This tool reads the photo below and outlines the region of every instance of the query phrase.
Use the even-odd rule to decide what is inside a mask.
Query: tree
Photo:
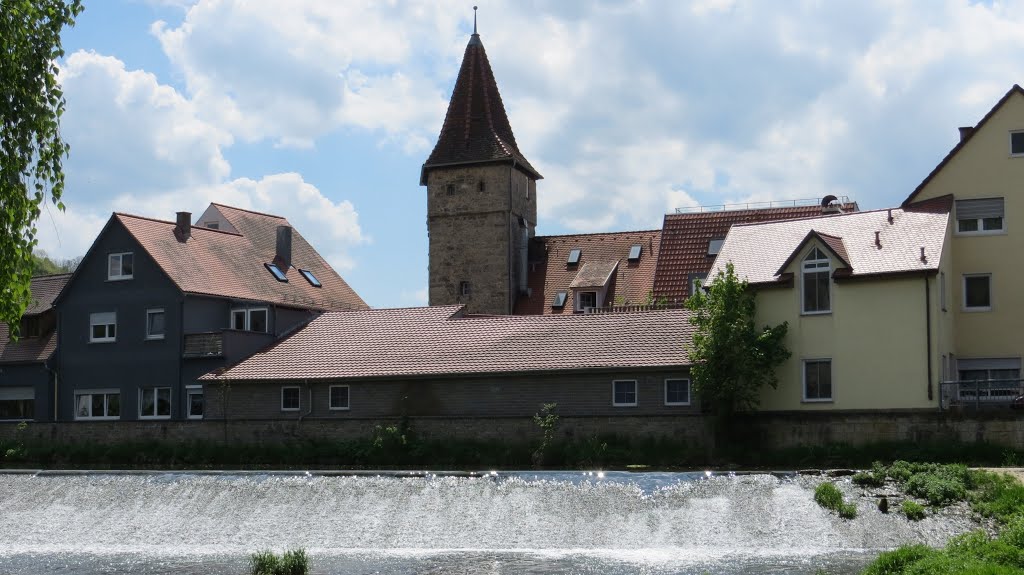
[[[776,388],[777,384],[775,368],[791,356],[783,341],[789,328],[787,323],[758,330],[755,326],[755,295],[745,282],[736,277],[733,265],[729,262],[724,272],[720,271],[707,290],[699,290],[687,300],[687,306],[691,313],[689,321],[696,327],[690,356],[692,361],[691,376],[695,393],[711,404],[716,414],[726,419],[737,411],[757,408],[761,388],[766,385]]]
[[[32,250],[37,244],[35,223],[47,196],[60,211],[64,208],[61,198],[64,189],[63,158],[67,156],[69,147],[59,135],[59,122],[65,108],[65,100],[57,78],[58,68],[55,60],[64,55],[60,35],[62,28],[74,25],[74,19],[82,10],[81,0],[0,0],[0,255],[0,321],[12,326],[19,325],[21,316],[30,300],[30,282],[34,265]]]

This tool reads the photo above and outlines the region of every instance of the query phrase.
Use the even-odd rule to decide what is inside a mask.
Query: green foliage
[[[267,550],[254,553],[250,556],[250,575],[307,575],[309,571],[309,561],[304,549],[286,551],[279,557],[271,551]]]
[[[924,507],[918,503],[910,500],[904,500],[901,505],[901,509],[903,513],[909,520],[916,521],[924,519],[926,515]]]
[[[879,487],[885,484],[885,475],[880,476],[872,472],[857,472],[851,478],[852,482],[857,485],[864,487]]]
[[[62,161],[70,149],[60,136],[59,121],[65,109],[65,100],[57,78],[58,73],[57,60],[64,55],[60,35],[64,26],[72,26],[82,7],[80,0],[4,0],[0,7],[0,146],[0,255],[0,321],[12,326],[15,338],[20,318],[30,301],[30,282],[34,266],[32,251],[37,244],[35,224],[46,196],[61,210],[64,181]]]
[[[250,575],[275,575],[279,568],[280,560],[278,556],[271,551],[267,550],[254,553],[250,556]]]
[[[972,509],[984,517],[991,517],[1004,524],[1013,522],[1024,510],[1024,485],[1012,477],[1004,474],[981,471],[976,471],[973,475],[976,488],[975,492],[971,494]],[[1019,521],[1016,525],[1020,526]]]
[[[845,519],[852,519],[856,517],[856,506],[843,501],[842,494],[838,488],[831,482],[823,482],[816,488],[814,497],[816,502],[822,507],[837,512],[839,516]]]
[[[907,567],[935,554],[938,552],[927,545],[918,545],[904,546],[892,551],[882,553],[868,568],[863,571],[861,575],[896,575],[904,573]]]
[[[73,272],[81,261],[82,256],[63,260],[54,259],[49,257],[45,251],[37,250],[32,255],[33,265],[32,276],[59,274]]]
[[[557,408],[557,403],[546,403],[541,406],[541,410],[533,416],[533,420],[542,433],[542,439],[540,444],[533,454],[533,462],[535,467],[539,467],[543,466],[546,454],[550,446],[554,439],[554,435],[557,428],[559,417],[555,411]]]
[[[759,391],[766,385],[776,388],[777,384],[775,368],[791,356],[784,344],[788,323],[759,330],[755,327],[755,295],[748,287],[746,282],[738,279],[730,262],[724,272],[720,272],[706,291],[699,291],[688,299],[686,305],[691,311],[690,322],[696,327],[692,347],[689,351],[693,364],[691,371],[694,390],[701,400],[710,403],[719,415],[728,416],[734,412],[755,408],[759,403]]]
[[[930,505],[941,506],[966,499],[968,489],[974,485],[969,471],[964,465],[936,465],[928,469],[912,474],[906,482],[905,488],[907,492],[917,497],[927,500]]]

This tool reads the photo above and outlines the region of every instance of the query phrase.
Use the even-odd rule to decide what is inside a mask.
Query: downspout
[[[931,331],[930,292],[927,272],[924,276],[926,302],[925,308],[926,314],[926,353],[927,375],[927,396],[929,401],[933,400],[933,392],[932,385],[933,369],[931,361]]]
[[[178,383],[177,388],[179,400],[179,413],[184,421],[188,419],[188,411],[190,408],[187,402],[188,397],[188,393],[183,393],[185,384],[182,380],[182,367],[184,359],[184,296],[179,301],[179,323],[178,338],[179,347],[177,361],[177,377]]]

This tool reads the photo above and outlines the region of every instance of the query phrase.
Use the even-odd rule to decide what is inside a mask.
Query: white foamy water
[[[416,478],[305,476],[111,475],[59,476],[0,475],[0,566],[0,572],[124,573],[169,573],[244,572],[246,555],[260,549],[306,548],[316,573],[636,573],[814,573],[816,566],[836,564],[839,571],[851,572],[881,550],[912,541],[941,546],[951,535],[972,528],[967,519],[929,519],[915,524],[896,514],[881,515],[870,500],[859,501],[859,518],[847,522],[820,508],[813,500],[814,480],[757,475],[697,479],[685,474],[609,474],[605,478],[579,473],[529,473],[480,478]]]

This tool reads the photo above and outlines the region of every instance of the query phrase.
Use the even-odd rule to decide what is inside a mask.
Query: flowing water
[[[263,474],[217,475],[180,473],[144,474],[0,474],[0,573],[33,574],[165,573],[169,574],[246,573],[248,555],[255,550],[305,547],[314,573],[398,575],[436,573],[722,574],[789,573],[855,573],[881,551],[911,541],[941,546],[952,535],[973,527],[962,513],[912,523],[895,513],[884,515],[848,481],[839,486],[858,502],[859,517],[847,522],[820,508],[812,499],[817,479],[768,475],[714,476],[673,473],[492,473],[481,477],[418,477]]]

